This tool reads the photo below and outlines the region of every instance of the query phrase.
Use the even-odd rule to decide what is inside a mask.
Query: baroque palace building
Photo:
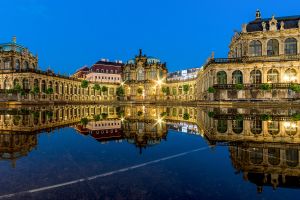
[[[108,101],[115,100],[116,98],[115,92],[120,83],[116,82],[111,82],[107,81],[102,84],[106,89],[102,91],[94,87],[96,80],[91,80],[88,85],[82,86],[82,80],[76,77],[70,77],[57,74],[50,70],[43,71],[38,68],[38,55],[34,56],[28,49],[23,46],[16,43],[16,39],[14,36],[11,43],[0,44],[0,68],[1,72],[0,77],[0,100],[5,101],[34,102],[48,101],[57,102],[85,102]]]
[[[156,58],[143,55],[142,49],[137,56],[124,64],[120,61],[112,62],[105,60],[98,61],[90,68],[86,66],[78,70],[70,77],[59,75],[50,70],[43,71],[38,68],[38,57],[31,54],[28,49],[16,43],[15,36],[12,42],[0,45],[0,68],[1,72],[0,79],[0,97],[1,101],[38,102],[42,101],[65,102],[96,102],[120,100],[126,101],[171,102],[186,101],[190,102],[199,101],[285,100],[295,100],[300,98],[300,20],[300,16],[261,18],[261,13],[257,10],[255,20],[243,25],[241,31],[235,33],[229,46],[228,58],[216,58],[212,55],[202,68],[195,68],[169,73],[166,64]],[[87,82],[83,88],[82,81]]]
[[[257,11],[255,20],[243,25],[241,32],[236,32],[233,37],[229,46],[228,58],[215,58],[212,56],[205,65],[197,80],[197,85],[199,89],[196,96],[200,100],[216,100],[269,99],[293,99],[298,98],[300,75],[300,65],[299,61],[300,57],[300,16],[282,17],[277,17],[273,16],[265,19],[261,18],[261,12]]]

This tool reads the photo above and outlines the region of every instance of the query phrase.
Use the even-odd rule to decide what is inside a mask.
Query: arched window
[[[59,91],[59,85],[56,81],[55,84],[55,93],[57,93],[58,95]]]
[[[274,39],[272,39],[268,41],[267,46],[267,55],[270,56],[275,56],[279,55],[279,44],[278,40]]]
[[[270,83],[278,83],[279,81],[279,74],[278,70],[274,69],[270,69],[269,71],[268,69],[267,76],[267,82]]]
[[[217,131],[220,133],[226,133],[227,129],[227,120],[218,120],[217,125]]]
[[[249,51],[251,56],[261,56],[262,54],[262,45],[260,41],[256,40],[255,41],[251,41],[249,47],[250,47]]]
[[[11,67],[11,62],[9,60],[5,60],[7,61],[4,61],[4,69],[10,69]]]
[[[125,69],[125,78],[124,76],[126,82],[126,80],[131,80],[131,76],[130,71],[128,68],[126,71]]]
[[[232,76],[232,80],[233,84],[242,84],[243,82],[243,75],[241,71],[239,70],[237,70],[233,72]]]
[[[156,69],[155,68],[151,68],[150,75],[150,79],[151,79],[154,80],[152,79],[156,80],[157,78]]]
[[[298,166],[299,160],[299,153],[298,149],[287,149],[286,152],[286,164],[290,167],[294,167]]]
[[[46,89],[46,84],[45,80],[42,80],[41,85],[41,91],[45,93]]]
[[[250,129],[251,133],[256,134],[261,134],[262,130],[262,120],[254,120],[252,121],[251,121],[250,125]]]
[[[279,132],[279,122],[277,121],[269,121],[267,125],[268,131],[269,134],[273,135],[277,135]]]
[[[219,71],[217,74],[217,83],[220,84],[227,84],[227,75],[225,71]]]
[[[243,132],[243,120],[239,120],[239,119],[237,120],[233,120],[232,123],[232,129],[234,133],[239,134]]]
[[[29,69],[29,65],[27,61],[25,61],[24,64],[24,68],[25,70]]]
[[[284,81],[289,82],[293,82],[297,80],[297,73],[295,69],[292,69],[290,68],[286,70],[284,74]]]
[[[254,69],[256,70],[252,70],[250,73],[250,80],[252,84],[260,84],[262,81],[262,75],[260,70]]]
[[[19,80],[18,79],[14,79],[14,87],[17,87],[15,86],[20,85]]]
[[[26,79],[23,79],[23,89],[31,89],[29,87],[29,83],[28,79],[24,78]]]
[[[250,155],[250,160],[252,164],[261,164],[263,161],[263,149],[261,148],[253,148],[252,150],[251,148]]]
[[[288,55],[296,55],[297,53],[297,40],[294,38],[289,38],[285,40],[285,54]]]
[[[275,165],[274,166],[279,164],[280,162],[280,149],[278,148],[269,148],[268,151],[268,160],[271,165]]]
[[[285,133],[288,135],[295,135],[297,132],[297,122],[291,121],[286,121],[285,123],[284,121],[284,125]]]
[[[18,71],[20,70],[20,61],[18,60],[16,60],[15,65],[15,70]]]
[[[145,69],[142,68],[138,69],[137,76],[137,80],[139,81],[144,80],[144,70]]]

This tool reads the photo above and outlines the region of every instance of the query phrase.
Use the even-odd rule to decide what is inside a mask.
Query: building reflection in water
[[[92,138],[103,144],[113,141],[118,142],[125,141],[136,146],[142,154],[142,149],[156,145],[167,139],[168,130],[173,130],[185,133],[198,135],[206,139],[209,145],[224,145],[228,146],[232,164],[236,171],[242,173],[245,180],[256,184],[258,192],[262,192],[263,186],[282,187],[287,187],[291,188],[300,186],[300,166],[299,161],[300,137],[300,109],[283,109],[269,108],[265,109],[227,108],[207,108],[184,107],[142,106],[123,106],[87,105],[71,105],[67,106],[31,107],[12,109],[0,109],[0,160],[10,160],[14,167],[17,159],[28,155],[38,144],[37,134],[44,132],[50,135],[53,130],[65,127],[72,127],[79,133]]]
[[[209,143],[214,145],[225,144],[229,146],[230,157],[234,168],[243,174],[244,179],[257,185],[257,192],[263,192],[263,186],[271,186],[275,189],[279,187],[295,188],[300,186],[300,170],[299,157],[300,145],[299,116],[300,110],[296,108],[290,109],[215,109],[211,108],[201,112],[201,126]]]

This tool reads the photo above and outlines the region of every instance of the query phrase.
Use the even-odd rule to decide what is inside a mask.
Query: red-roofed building
[[[78,70],[77,70],[73,76],[74,77],[89,80],[87,81],[102,83],[115,83],[119,84],[122,82],[121,75],[121,68],[123,65],[122,61],[111,62],[106,59],[101,59],[100,61],[96,62],[93,66],[89,68],[85,66]]]

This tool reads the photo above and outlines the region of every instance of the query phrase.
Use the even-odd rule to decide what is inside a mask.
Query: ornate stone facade
[[[286,99],[299,99],[297,92],[299,88],[300,74],[300,39],[299,35],[300,31],[300,16],[284,17],[274,17],[266,19],[262,19],[259,11],[257,11],[255,20],[247,24],[243,25],[241,32],[236,32],[231,41],[228,58],[212,58],[205,64],[204,69],[199,75],[197,82],[198,89],[197,96],[198,100],[217,100],[266,99],[271,100],[275,99],[279,100]]]

